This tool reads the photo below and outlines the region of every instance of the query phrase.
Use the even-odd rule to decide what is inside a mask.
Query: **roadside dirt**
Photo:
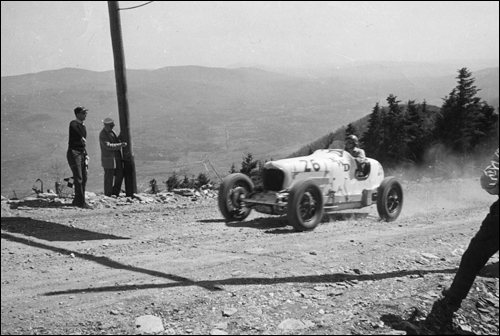
[[[159,318],[162,325],[148,332],[160,334],[271,334],[275,335],[296,334],[423,334],[418,327],[439,295],[442,287],[450,283],[457,269],[461,256],[495,199],[481,190],[476,179],[459,180],[403,182],[405,197],[403,212],[397,221],[389,223],[380,221],[375,206],[355,212],[343,212],[331,217],[312,232],[296,233],[283,217],[271,217],[254,212],[243,222],[225,223],[218,209],[216,199],[192,200],[188,197],[169,204],[117,202],[106,207],[96,198],[94,211],[64,206],[44,207],[24,205],[12,210],[7,201],[2,201],[1,226],[2,231],[1,252],[1,334],[148,334],[147,325],[136,319],[149,315]],[[456,334],[498,334],[498,252],[476,280],[474,287],[454,319]]]

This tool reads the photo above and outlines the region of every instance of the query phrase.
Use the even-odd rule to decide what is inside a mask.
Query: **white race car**
[[[347,151],[336,149],[320,149],[307,156],[271,161],[265,163],[262,175],[263,185],[263,190],[256,191],[254,185],[248,176],[241,173],[231,174],[225,177],[220,185],[218,199],[219,209],[227,221],[242,221],[250,214],[251,208],[261,213],[277,215],[287,215],[288,222],[298,231],[304,231],[313,230],[321,221],[324,214],[330,214],[340,210],[357,209],[370,206],[376,202],[379,215],[385,221],[395,221],[401,213],[403,202],[403,189],[398,179],[394,177],[385,177],[382,165],[376,160],[368,158],[363,172],[359,171],[355,160]]]

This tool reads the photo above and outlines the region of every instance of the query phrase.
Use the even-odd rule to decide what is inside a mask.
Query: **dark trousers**
[[[449,291],[450,296],[460,301],[466,298],[472,286],[477,275],[486,264],[493,254],[499,251],[499,204],[498,200],[490,207],[490,212],[483,221],[481,226],[474,238],[472,238],[467,249],[461,259],[460,265]]]
[[[73,174],[74,184],[73,183],[75,197],[74,195],[73,205],[79,206],[85,203],[85,189],[87,181],[87,169],[85,163],[85,152],[76,151],[68,148],[67,155],[67,160]]]
[[[104,168],[104,195],[109,196],[114,195],[119,196],[120,191],[124,176],[123,168],[123,164],[122,160],[118,159],[116,161],[116,169],[110,169]]]

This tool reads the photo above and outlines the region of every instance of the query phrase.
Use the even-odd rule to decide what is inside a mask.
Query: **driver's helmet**
[[[345,142],[351,141],[356,145],[354,146],[359,147],[359,141],[357,136],[355,135],[348,135],[347,137],[346,135]]]

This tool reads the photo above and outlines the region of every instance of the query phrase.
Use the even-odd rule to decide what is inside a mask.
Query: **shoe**
[[[459,309],[461,305],[461,300],[456,297],[451,290],[449,286],[446,286],[442,291],[442,296],[448,299],[448,302],[451,306],[456,308],[456,310],[455,311]]]
[[[84,203],[78,206],[81,208],[86,209],[93,209],[93,207],[89,205],[89,204],[85,202],[86,203]]]
[[[445,296],[445,297],[437,300],[433,305],[431,311],[427,317],[425,321],[426,326],[433,329],[443,330],[448,327],[452,327],[453,318],[453,314],[460,308],[460,305],[457,305],[456,301]]]

